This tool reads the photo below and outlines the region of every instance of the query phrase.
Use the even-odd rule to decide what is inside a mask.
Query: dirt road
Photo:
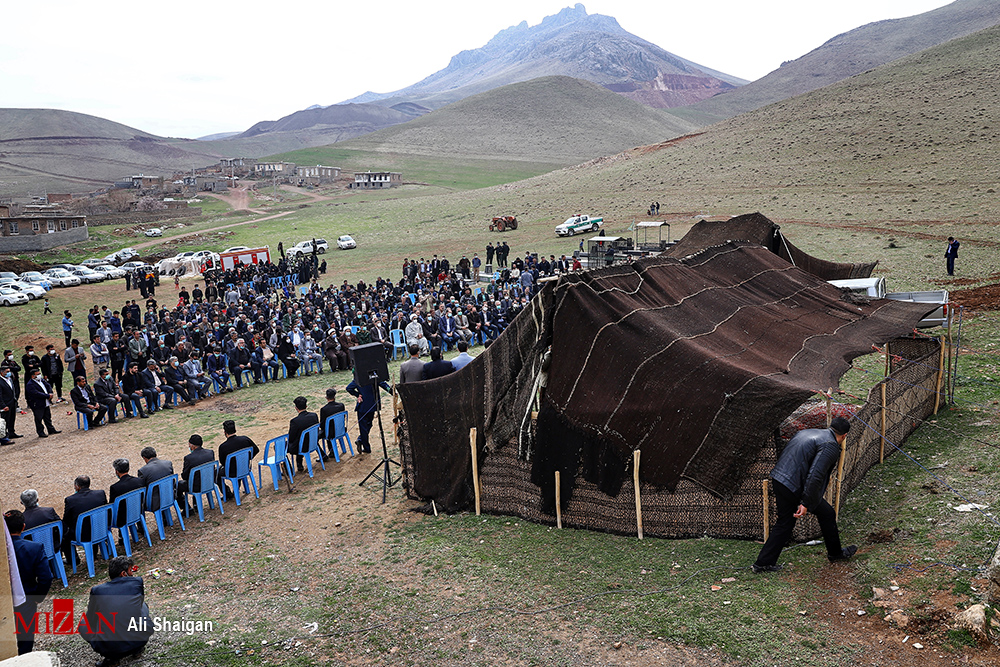
[[[190,232],[165,238],[160,238],[134,245],[133,248],[138,249],[152,247],[165,242],[229,228],[249,224],[258,223],[264,221],[279,218],[288,215],[294,211],[287,211],[271,215],[242,222],[229,224]],[[252,211],[256,213],[262,211]]]

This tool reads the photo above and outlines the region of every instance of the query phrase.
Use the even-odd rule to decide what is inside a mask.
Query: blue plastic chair
[[[231,483],[234,493],[237,507],[241,505],[241,484],[244,492],[249,495],[251,485],[255,495],[259,500],[259,493],[257,484],[253,477],[250,464],[253,450],[249,448],[245,448],[232,453],[227,460],[227,468],[235,468],[232,475],[228,474],[226,470],[223,471],[222,479]]]
[[[351,328],[352,334],[356,336],[361,327],[352,325],[350,328]]]
[[[111,530],[113,509],[109,503],[78,515],[70,550],[72,570],[77,573],[77,555],[75,547],[81,545],[84,549],[90,578],[95,576],[95,546],[101,550],[102,556],[106,559],[117,556]],[[85,523],[89,524],[90,532],[90,540],[82,540],[83,528]]]
[[[311,479],[314,475],[312,465],[312,454],[315,453],[319,456],[319,462],[325,472],[325,464],[323,460],[323,452],[319,446],[319,424],[316,424],[304,430],[300,436],[299,448],[298,451],[304,456],[308,473]]]
[[[59,576],[65,587],[68,587],[68,581],[62,557],[59,548],[62,542],[62,521],[48,522],[22,532],[22,538],[43,545],[49,564],[55,575]]]
[[[222,505],[222,494],[216,483],[219,461],[210,461],[191,469],[188,481],[188,489],[184,494],[185,505],[184,510],[185,517],[189,516],[189,506],[187,501],[188,495],[194,496],[200,522],[204,522],[204,503],[206,499],[210,508],[215,509],[215,501],[218,501],[220,512],[224,515],[224,509]]]
[[[408,297],[411,303],[411,305],[415,305],[417,300],[416,294],[410,293]]]
[[[287,434],[266,441],[263,459],[258,464],[258,485],[262,487],[262,471],[265,466],[269,468],[275,490],[279,490],[279,481],[282,476],[281,467],[285,466],[290,482],[294,482],[293,468],[287,454]]]
[[[143,510],[143,498],[147,489],[136,489],[116,498],[112,503],[112,525],[118,527],[125,551],[127,556],[132,556],[131,541],[140,542],[140,535],[138,529],[140,525],[150,547],[152,547],[151,536],[146,522]]]
[[[252,368],[247,368],[242,371],[243,376],[242,381],[244,385],[252,384],[254,379],[253,372]]]
[[[347,431],[348,411],[332,414],[328,419],[325,426],[325,432],[327,435],[326,441],[330,451],[338,463],[340,460],[340,454],[346,454],[349,449],[352,458],[355,454],[351,437]]]
[[[145,498],[146,502],[146,511],[151,512],[154,516],[161,541],[165,540],[164,522],[171,526],[173,525],[173,519],[170,510],[175,510],[182,530],[186,530],[180,508],[176,498],[176,491],[178,480],[177,474],[164,477],[148,485]]]
[[[399,329],[394,329],[390,331],[391,340],[393,345],[392,352],[392,359],[396,361],[397,355],[397,350],[402,350],[404,357],[408,352],[408,347],[406,343],[404,331]]]
[[[308,287],[306,286],[302,286],[298,289],[300,290],[300,294],[303,296],[307,295],[308,291]]]
[[[83,431],[89,431],[90,426],[88,417],[86,413],[76,412],[77,427],[78,431],[81,427],[81,416],[83,417],[82,426]],[[102,424],[107,420],[106,415],[105,418],[99,423]]]

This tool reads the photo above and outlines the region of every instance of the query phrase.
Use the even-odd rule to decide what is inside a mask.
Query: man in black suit
[[[201,436],[197,434],[190,435],[189,442],[188,441],[190,453],[184,456],[181,478],[177,488],[177,501],[184,501],[184,493],[190,489],[189,485],[191,470],[198,466],[215,460],[215,455],[214,450],[203,448],[203,440]]]
[[[140,386],[143,392],[148,397],[163,393],[163,399],[161,405],[163,409],[174,409],[172,404],[174,389],[167,385],[166,379],[162,372],[158,370],[156,362],[152,359],[147,362],[147,368],[140,373]]]
[[[129,492],[143,488],[142,482],[137,478],[129,474],[130,466],[129,460],[124,458],[118,458],[113,461],[113,468],[118,479],[118,481],[112,484],[109,489],[109,501],[113,504],[117,498]],[[125,517],[122,513],[118,518],[117,527],[121,527],[125,522]]]
[[[60,520],[58,515],[52,507],[40,507],[38,504],[38,494],[36,490],[32,489],[28,489],[21,493],[20,498],[21,502],[24,507],[23,515],[25,522],[25,530],[30,529],[46,523]]]
[[[291,419],[289,424],[288,441],[288,454],[296,454],[296,463],[298,473],[304,471],[304,465],[303,452],[299,452],[299,443],[301,438],[301,434],[308,428],[319,423],[318,416],[314,413],[306,411],[307,399],[302,396],[294,398],[294,405],[298,413],[297,416]]]
[[[327,421],[332,415],[342,412],[346,412],[346,408],[344,404],[337,401],[336,396],[337,392],[335,388],[331,387],[326,390],[327,403],[321,408],[320,415],[320,434],[328,443],[330,447],[330,457],[332,454],[334,445],[330,442],[333,439],[335,430],[334,425],[330,423],[330,430],[326,433]],[[324,460],[328,460],[327,454],[324,454]]]
[[[29,371],[31,378],[26,382],[25,391],[27,404],[33,413],[37,436],[43,438],[47,437],[46,428],[48,429],[48,434],[56,434],[61,432],[52,425],[51,408],[54,397],[52,387],[47,381],[43,379],[39,368],[35,367]]]
[[[25,522],[22,513],[17,510],[9,510],[4,515],[15,555],[20,581],[26,598],[25,602],[13,608],[15,615],[15,630],[26,630],[17,634],[17,643],[18,655],[32,652],[34,643],[33,620],[38,606],[48,594],[52,581],[52,573],[42,544],[22,539],[21,534],[25,528]]]
[[[46,347],[46,354],[40,359],[40,366],[43,376],[54,389],[58,398],[57,402],[64,402],[62,395],[62,379],[64,372],[64,366],[61,357],[56,350],[54,344],[48,344]]]
[[[142,449],[140,454],[145,464],[137,471],[137,476],[143,487],[147,488],[147,493],[145,505],[148,507],[159,507],[159,500],[158,496],[153,497],[148,490],[150,485],[160,479],[174,474],[172,463],[168,460],[158,460],[155,448],[148,446]]]
[[[154,624],[144,600],[144,585],[141,577],[132,576],[135,567],[132,558],[125,556],[119,556],[109,560],[109,575],[110,581],[91,588],[85,619],[80,620],[78,632],[104,660],[97,664],[101,667],[117,665],[122,658],[139,654],[143,651],[154,630]],[[113,632],[106,623],[101,623],[98,614],[106,619],[114,618]]]
[[[71,391],[71,399],[77,412],[85,415],[89,421],[89,427],[94,428],[100,426],[101,422],[108,411],[108,408],[97,401],[96,394],[92,388],[87,384],[87,379],[85,375],[79,375],[74,378],[76,385]]]
[[[72,562],[70,555],[71,547],[71,541],[76,537],[75,533],[78,516],[87,511],[107,504],[107,496],[103,490],[95,490],[90,488],[91,481],[88,475],[80,475],[74,481],[75,493],[65,499],[63,518],[63,538],[62,549],[67,565]],[[90,539],[90,528],[85,524],[81,538]]]
[[[0,371],[0,415],[6,423],[6,436],[0,442],[3,445],[13,444],[9,441],[21,437],[15,433],[15,423],[17,411],[17,400],[14,388],[16,384],[13,379],[12,371],[8,368],[2,368]]]
[[[423,379],[426,380],[434,379],[452,373],[455,369],[451,362],[442,360],[441,348],[436,347],[431,349],[431,361],[424,364],[423,371]]]
[[[236,452],[247,448],[251,449],[251,462],[259,453],[259,448],[252,439],[246,436],[236,435],[236,428],[234,420],[227,420],[222,423],[226,440],[219,446],[219,458],[220,464],[218,482],[225,500],[234,495],[222,479],[226,474],[234,475],[236,471],[229,468],[229,457]]]

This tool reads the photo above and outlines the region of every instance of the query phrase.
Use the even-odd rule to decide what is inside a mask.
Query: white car
[[[43,297],[46,293],[46,290],[40,286],[18,281],[11,281],[0,284],[0,287],[12,289],[26,295],[29,299],[35,299]]]
[[[312,240],[306,240],[298,243],[287,250],[286,254],[290,256],[296,256],[313,252],[313,245]],[[316,239],[317,254],[324,254],[329,248],[328,243],[323,239]]]
[[[79,265],[90,268],[93,268],[97,266],[104,265],[108,264],[107,260],[103,259],[92,258],[82,261]]]
[[[227,249],[222,252],[224,253],[241,252],[251,249],[246,246],[236,246]]]
[[[107,279],[115,279],[124,277],[126,275],[126,271],[116,267],[104,264],[92,267],[94,271],[105,275]]]
[[[44,272],[44,274],[50,281],[53,285],[59,287],[76,286],[81,284],[81,279],[64,269],[54,268]]]
[[[343,235],[338,238],[337,243],[338,248],[343,250],[350,249],[355,249],[357,245],[354,239],[349,235]]]
[[[103,282],[106,278],[103,274],[82,266],[78,266],[73,269],[66,269],[72,274],[80,278],[82,282],[89,284],[99,282]]]
[[[574,215],[561,224],[556,227],[556,232],[558,236],[572,236],[579,232],[596,232],[603,223],[603,218],[586,215]]]
[[[123,262],[127,262],[133,260],[139,256],[139,254],[134,248],[128,247],[104,257],[105,260],[113,264],[119,264]]]
[[[0,287],[0,304],[7,306],[26,304],[29,300],[28,296],[9,287]]]
[[[145,262],[137,261],[131,261],[125,263],[121,265],[120,269],[127,271],[131,271],[135,269],[145,265]]]
[[[186,252],[181,252],[175,255],[173,259],[177,260],[181,260],[189,258],[194,257],[196,253],[195,251],[184,251]]]
[[[50,280],[40,272],[32,271],[21,273],[20,280],[23,282],[41,287],[47,291],[52,289],[53,286]]]
[[[163,232],[161,228],[152,228],[145,231],[144,233],[146,237],[161,237]]]

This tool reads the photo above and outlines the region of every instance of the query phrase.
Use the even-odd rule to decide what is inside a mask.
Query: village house
[[[70,214],[53,205],[46,204],[30,205],[22,205],[14,203],[1,203],[0,208],[0,253],[34,251],[44,250],[54,247],[87,240],[89,233],[85,215]]]
[[[258,177],[268,178],[275,177],[289,182],[295,175],[296,164],[292,163],[278,161],[276,162],[259,162],[253,165],[253,174]]]
[[[219,171],[230,176],[236,176],[240,177],[249,175],[254,169],[257,162],[255,158],[235,157],[233,158],[221,158],[219,164]]]
[[[376,172],[368,171],[356,173],[354,181],[351,187],[357,189],[377,189],[393,187],[402,183],[401,178],[401,173],[395,172]]]
[[[299,185],[322,185],[334,182],[340,175],[341,169],[336,167],[317,165],[315,166],[299,166],[295,169]]]

